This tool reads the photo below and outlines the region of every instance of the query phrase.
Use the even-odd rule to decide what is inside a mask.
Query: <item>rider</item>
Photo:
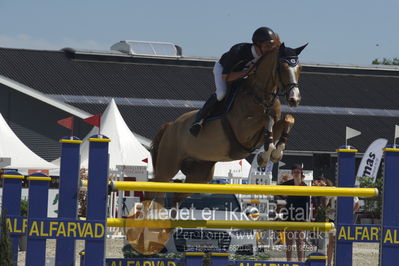
[[[230,50],[222,55],[219,61],[215,63],[213,70],[216,88],[216,92],[211,95],[200,111],[190,129],[192,135],[197,136],[202,126],[203,121],[211,112],[218,102],[222,101],[226,94],[227,90],[227,82],[231,82],[242,78],[248,75],[252,65],[263,55],[273,50],[276,46],[277,35],[269,27],[259,27],[253,34],[252,39],[252,43],[240,43],[232,46]]]

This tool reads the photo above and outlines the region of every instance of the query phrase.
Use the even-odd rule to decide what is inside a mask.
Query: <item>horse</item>
[[[279,96],[285,96],[289,107],[297,107],[301,100],[298,82],[301,68],[298,62],[298,56],[307,44],[294,49],[287,47],[282,43],[277,48],[261,57],[248,72],[248,76],[240,81],[237,90],[237,95],[234,103],[230,110],[220,119],[205,122],[197,138],[190,134],[189,129],[194,120],[198,110],[184,113],[174,121],[163,124],[153,139],[150,151],[152,158],[154,173],[152,181],[157,182],[168,182],[180,171],[185,175],[187,183],[207,183],[212,179],[216,162],[242,159],[248,156],[256,149],[264,145],[265,151],[256,156],[259,166],[265,166],[269,160],[276,163],[282,158],[290,130],[294,124],[294,118],[291,114],[282,115]],[[163,198],[163,192],[146,192],[144,198],[150,200]],[[184,193],[175,193],[174,202],[179,203],[190,194]]]

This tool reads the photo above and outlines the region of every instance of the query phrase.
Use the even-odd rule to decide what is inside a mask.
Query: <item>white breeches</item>
[[[217,100],[220,101],[225,97],[227,90],[227,86],[226,82],[222,79],[223,66],[218,62],[216,62],[213,69],[214,77],[215,81],[216,91]]]

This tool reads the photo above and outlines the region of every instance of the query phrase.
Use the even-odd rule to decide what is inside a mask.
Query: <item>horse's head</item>
[[[279,49],[278,74],[277,85],[280,89],[280,94],[285,95],[287,102],[290,107],[297,107],[301,101],[301,97],[299,89],[299,82],[300,66],[298,62],[298,56],[301,52],[307,45],[307,44],[304,45],[295,49],[287,47],[282,43]]]

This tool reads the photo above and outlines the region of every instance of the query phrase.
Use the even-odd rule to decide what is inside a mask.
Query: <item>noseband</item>
[[[290,82],[286,84],[284,84],[281,80],[281,73],[280,64],[278,64],[278,72],[280,84],[282,84],[282,88],[279,87],[277,91],[277,95],[280,96],[287,96],[291,91],[294,87],[299,87],[299,85],[298,83]],[[288,57],[283,57],[279,58],[279,62],[282,63],[287,63],[290,68],[296,67],[298,64],[299,63],[298,58],[297,56],[292,56]]]

